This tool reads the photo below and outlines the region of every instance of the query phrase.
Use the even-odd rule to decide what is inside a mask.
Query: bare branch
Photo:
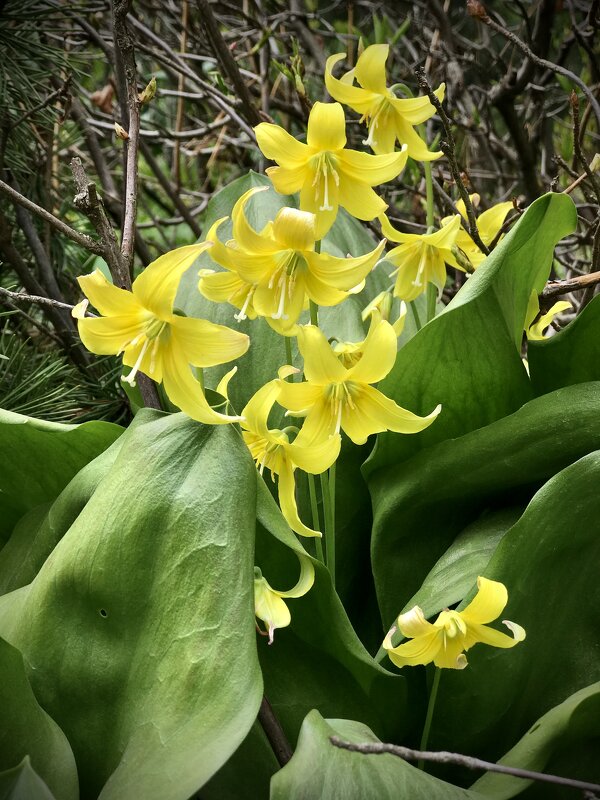
[[[282,768],[292,757],[293,751],[279,721],[275,715],[267,696],[263,696],[262,702],[259,710],[258,719],[265,733],[277,760]]]
[[[408,761],[424,761],[443,764],[455,764],[472,770],[501,773],[528,780],[543,782],[569,787],[575,789],[595,792],[600,790],[600,785],[586,782],[494,763],[456,753],[444,751],[421,751],[395,745],[383,743],[372,743],[358,744],[345,741],[336,736],[332,736],[329,741],[336,747],[350,751],[365,754],[391,754]]]

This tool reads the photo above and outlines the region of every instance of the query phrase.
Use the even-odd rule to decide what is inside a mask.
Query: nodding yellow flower
[[[246,203],[264,187],[250,189],[237,201],[232,212],[233,239],[223,245],[218,238],[217,229],[226,219],[219,220],[211,229],[207,238],[213,242],[211,257],[230,272],[210,275],[203,274],[198,288],[210,299],[224,298],[224,286],[230,287],[232,293],[226,299],[240,309],[236,319],[257,314],[266,318],[270,325],[281,333],[291,334],[303,309],[308,306],[307,297],[320,306],[332,306],[341,302],[362,283],[381,255],[385,240],[367,254],[357,257],[340,258],[324,253],[315,252],[316,231],[315,217],[312,213],[292,208],[281,208],[275,218],[259,232],[250,225],[245,212]]]
[[[512,637],[487,626],[501,614],[508,601],[507,588],[501,583],[478,576],[477,582],[478,592],[463,611],[443,610],[434,623],[426,622],[422,609],[418,605],[397,618],[397,627],[401,634],[411,640],[393,648],[391,639],[397,628],[393,627],[384,640],[383,646],[391,660],[397,667],[421,665],[433,662],[438,668],[463,669],[468,665],[464,653],[479,642],[502,648],[511,648],[526,638],[525,630],[519,625],[507,620],[502,620],[512,633]]]
[[[396,276],[394,295],[408,302],[413,300],[426,290],[428,283],[434,283],[441,292],[446,282],[446,262],[459,270],[465,271],[452,252],[460,225],[460,216],[456,215],[439,230],[424,234],[402,233],[393,227],[383,214],[380,219],[384,236],[392,241],[401,243],[385,255],[385,259],[398,268],[391,274]]]
[[[489,247],[496,238],[509,211],[514,208],[512,201],[506,201],[495,205],[480,214],[477,218],[477,228],[482,242]],[[462,217],[461,224],[455,242],[456,246],[462,250],[475,270],[487,257],[473,241],[467,231],[466,226],[467,215],[465,205],[462,199],[456,203],[456,208]],[[480,202],[480,194],[474,194],[469,197],[475,210]],[[452,215],[441,219],[442,226],[447,224],[453,219]]]
[[[292,442],[289,435],[296,430],[291,426],[283,430],[269,429],[267,423],[270,412],[275,402],[279,400],[280,390],[280,381],[274,380],[262,387],[251,399],[242,412],[243,438],[261,474],[267,469],[278,477],[278,494],[281,511],[289,526],[299,535],[321,537],[321,533],[305,526],[299,517],[295,497],[295,485],[294,470],[298,467],[308,473],[318,474],[328,469],[338,457],[341,443],[340,436],[333,435],[325,428],[315,429],[308,436],[303,428]]]
[[[355,444],[363,444],[370,434],[389,430],[402,433],[416,433],[429,426],[441,410],[440,405],[428,416],[420,417],[402,408],[371,385],[383,379],[391,370],[395,361],[397,349],[397,338],[393,327],[374,311],[369,333],[357,352],[340,352],[338,357],[319,328],[311,325],[301,326],[298,335],[299,348],[304,360],[304,371],[307,381],[300,383],[280,382],[281,391],[278,401],[291,415],[306,416],[302,432],[309,437],[325,430],[333,434],[343,430]]]
[[[181,277],[201,253],[212,246],[207,242],[176,249],[160,257],[146,268],[133,283],[131,291],[120,289],[109,282],[99,270],[78,279],[82,291],[102,316],[94,318],[86,317],[82,303],[74,310],[82,343],[92,352],[102,355],[123,353],[123,363],[133,369],[122,379],[133,387],[138,370],[162,385],[170,400],[189,416],[208,425],[240,420],[215,412],[207,402],[190,366],[208,367],[228,362],[244,354],[250,344],[247,336],[223,326],[203,320],[173,314],[173,306]]]
[[[363,143],[370,146],[376,154],[393,153],[397,140],[401,145],[406,145],[408,155],[415,160],[430,161],[441,157],[441,151],[432,152],[414,129],[415,125],[423,123],[435,114],[435,108],[427,97],[401,99],[397,97],[392,88],[387,88],[385,64],[389,54],[389,44],[375,44],[366,48],[358,58],[355,68],[346,73],[339,79],[334,78],[332,73],[335,65],[346,57],[344,53],[332,55],[327,60],[325,70],[325,81],[327,89],[334,99],[350,107],[362,116],[361,121],[368,124],[368,137]],[[434,94],[441,102],[444,98],[445,84],[441,84]],[[354,80],[358,82],[359,86],[354,86]]]
[[[257,619],[265,623],[266,629],[265,633],[269,638],[268,644],[272,644],[275,630],[289,625],[291,621],[291,615],[283,598],[299,598],[306,594],[311,588],[314,582],[315,572],[311,560],[306,556],[298,554],[301,570],[298,581],[294,587],[287,591],[280,591],[273,589],[264,577],[260,569],[255,567],[254,585],[255,615]],[[262,632],[257,622],[258,631]]]
[[[372,155],[345,148],[346,140],[344,113],[341,104],[315,102],[309,115],[306,144],[300,142],[281,127],[270,123],[260,123],[255,129],[258,145],[265,156],[280,166],[267,168],[266,172],[278,193],[289,194],[300,191],[300,209],[316,214],[316,238],[321,239],[335,221],[339,205],[360,220],[371,220],[383,213],[388,206],[371,188],[398,176],[406,164],[407,152],[405,146],[400,152],[380,155]]]

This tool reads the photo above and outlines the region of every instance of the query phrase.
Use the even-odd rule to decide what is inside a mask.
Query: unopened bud
[[[469,273],[473,273],[475,268],[464,251],[454,243],[451,248],[451,252],[460,266],[465,272]]]
[[[590,164],[590,169],[593,173],[600,170],[600,153],[596,153],[592,159],[591,163]]]
[[[157,83],[154,75],[144,89],[138,96],[139,101],[142,105],[147,103],[151,101],[154,97],[156,93],[157,87]]]
[[[114,127],[116,135],[119,139],[125,140],[129,140],[129,134],[119,123],[115,122]]]

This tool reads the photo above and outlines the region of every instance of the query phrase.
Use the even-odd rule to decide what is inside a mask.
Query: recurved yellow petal
[[[502,583],[484,578],[480,576],[477,579],[478,592],[473,599],[460,613],[463,619],[472,624],[486,624],[498,618],[506,606],[508,599],[508,593],[506,588]]]
[[[422,609],[418,606],[414,606],[411,610],[400,615],[397,620],[398,629],[404,637],[413,638],[430,634],[436,631],[435,627],[425,619]]]
[[[336,357],[322,331],[314,325],[301,326],[298,338],[299,349],[304,359],[304,370],[307,380],[313,385],[324,385],[344,381],[348,373]]]
[[[397,353],[397,336],[391,324],[380,317],[377,311],[373,316],[369,331],[362,348],[362,355],[357,364],[348,371],[347,379],[353,381],[366,384],[376,383],[381,380],[390,372],[394,365]]]
[[[149,265],[135,280],[132,287],[133,295],[137,301],[159,319],[165,319],[170,317],[181,278],[186,270],[190,268],[199,255],[211,247],[210,241],[178,248],[161,256]]]
[[[363,114],[367,112],[378,99],[378,95],[366,89],[352,85],[351,81],[337,79],[333,75],[333,68],[337,63],[345,58],[345,54],[341,53],[330,56],[327,60],[325,68],[325,83],[328,92],[335,100],[352,108],[359,113]]]
[[[506,202],[498,203],[487,210],[481,213],[477,219],[477,227],[481,238],[486,245],[491,244],[496,237],[502,226],[507,215],[514,207],[512,202],[508,201]]]
[[[343,108],[339,103],[323,103],[318,101],[313,104],[309,117],[307,131],[307,145],[315,151],[325,151],[334,152],[344,148],[347,140],[345,130],[345,120]]]
[[[324,253],[318,254],[314,253],[306,254],[305,257],[309,265],[311,274],[327,284],[343,291],[349,291],[367,276],[381,256],[385,243],[384,239],[375,249],[362,256],[346,258],[338,258]]]
[[[276,191],[281,194],[292,194],[300,190],[305,183],[308,167],[304,165],[299,167],[291,169],[280,166],[266,168],[266,174],[271,180]]]
[[[119,288],[110,283],[99,269],[90,274],[77,278],[80,287],[92,305],[102,316],[123,316],[139,314],[143,310],[132,292]]]
[[[213,323],[206,320],[188,317],[174,316],[170,321],[172,344],[189,364],[204,368],[225,363],[239,357],[247,351],[250,341],[247,335],[224,326]]]
[[[347,177],[372,186],[387,182],[397,177],[405,167],[408,155],[407,150],[404,146],[399,152],[377,155],[351,150],[345,150],[339,157],[340,170]]]
[[[266,384],[257,391],[246,405],[242,411],[242,416],[244,420],[243,426],[252,432],[267,439],[270,437],[268,426],[268,418],[272,408],[278,397],[280,392],[280,386],[279,381],[273,380]]]
[[[278,485],[278,492],[280,507],[284,517],[294,532],[302,536],[315,537],[322,537],[321,532],[313,530],[307,526],[300,520],[296,503],[295,494],[295,481],[293,472],[293,468],[287,459],[279,474]]]
[[[435,113],[435,109],[427,96],[412,98],[392,98],[391,102],[394,108],[401,117],[411,126],[419,125],[432,117]],[[443,83],[433,92],[440,102],[442,102],[445,94],[445,84]]]
[[[441,640],[435,630],[430,633],[400,644],[396,647],[391,649],[387,649],[387,654],[394,664],[399,667],[420,665],[429,663],[435,659],[441,648]]]
[[[268,187],[254,187],[242,195],[236,203],[232,211],[233,234],[233,238],[239,248],[247,252],[268,254],[277,249],[276,244],[269,237],[264,235],[264,231],[260,233],[251,226],[246,215],[246,206],[251,198],[267,190]],[[235,264],[235,256],[232,257]]]
[[[356,444],[363,444],[371,434],[389,430],[407,434],[419,432],[428,427],[436,418],[441,410],[441,406],[437,406],[432,413],[422,418],[399,406],[372,386],[361,385],[353,397],[354,409],[345,406],[342,415],[342,428]]]
[[[116,355],[122,352],[128,344],[138,336],[142,335],[147,324],[148,316],[145,312],[140,311],[135,315],[130,315],[123,317],[100,317],[92,318],[88,317],[78,320],[78,329],[80,337],[85,347],[92,352],[99,355]]]
[[[366,48],[358,58],[355,68],[355,77],[362,87],[378,94],[385,94],[387,90],[385,64],[389,54],[389,44],[374,44]]]
[[[272,123],[260,123],[254,130],[260,150],[269,159],[275,161],[283,167],[292,170],[303,167],[310,155],[309,148],[279,126]]]
[[[295,465],[305,472],[312,474],[319,474],[330,468],[338,457],[341,445],[341,438],[339,434],[329,435],[320,442],[316,441],[309,445],[303,446],[296,443],[298,439],[287,447],[290,457]]]
[[[443,155],[442,151],[430,151],[425,142],[408,122],[397,116],[395,122],[395,134],[400,144],[406,147],[408,155],[415,160],[422,161],[430,161],[438,159]]]

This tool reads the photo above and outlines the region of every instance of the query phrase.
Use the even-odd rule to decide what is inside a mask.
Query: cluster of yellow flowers
[[[134,385],[138,370],[162,385],[169,399],[190,417],[206,424],[241,423],[243,437],[261,473],[266,469],[277,476],[281,510],[290,527],[302,536],[321,537],[320,533],[300,520],[295,497],[295,469],[318,475],[331,468],[339,455],[342,430],[355,444],[363,444],[369,435],[386,430],[413,434],[429,426],[440,412],[440,405],[424,418],[400,407],[374,387],[393,369],[405,310],[393,326],[388,320],[392,286],[364,309],[363,318],[372,317],[365,341],[330,343],[316,324],[298,324],[308,305],[333,306],[361,291],[371,270],[383,259],[394,266],[393,296],[412,302],[431,282],[441,290],[446,280],[446,264],[465,271],[465,263],[475,269],[485,257],[464,229],[465,209],[459,202],[457,215],[442,220],[440,229],[422,235],[401,233],[393,227],[384,213],[388,206],[372,187],[397,178],[409,158],[431,161],[442,155],[429,149],[414,128],[431,117],[435,110],[428,98],[401,98],[386,84],[387,45],[374,45],[363,50],[354,69],[337,79],[332,69],[345,55],[337,54],[327,60],[325,83],[335,102],[313,104],[304,144],[276,124],[262,123],[255,128],[258,145],[265,156],[278,164],[266,171],[279,194],[299,193],[299,208],[284,208],[259,232],[248,222],[247,203],[263,189],[252,189],[239,199],[232,211],[232,240],[223,243],[217,234],[226,218],[216,221],[203,243],[179,248],[158,258],[135,279],[131,292],[115,287],[98,271],[78,279],[86,298],[74,311],[83,343],[96,354],[123,354],[123,363],[132,369],[122,380]],[[226,363],[246,353],[250,337],[230,328],[175,313],[173,308],[180,278],[206,250],[222,271],[201,269],[198,290],[211,301],[231,303],[237,310],[235,320],[262,317],[282,336],[296,336],[303,363],[303,379],[295,380],[299,371],[288,364],[250,400],[239,416],[218,412],[209,405],[193,370]],[[383,235],[398,245],[384,256],[385,239],[364,256],[341,258],[322,252],[319,243],[334,223],[340,206],[359,220],[380,219]],[[283,598],[306,593],[315,577],[311,563],[305,561],[298,586],[286,593],[273,590],[259,572],[255,581],[257,617],[265,622],[271,640],[274,629],[290,622]],[[358,112],[369,129],[364,143],[373,149],[373,154],[347,149],[344,112],[341,102]],[[503,202],[479,216],[480,235],[487,245],[496,238],[511,204]],[[268,420],[275,403],[304,422],[300,429],[293,425],[282,430],[269,428]],[[398,621],[405,635],[425,636],[424,622],[416,619]],[[442,627],[466,635],[455,612]],[[226,397],[230,371],[217,389]],[[86,315],[88,301],[102,316]],[[441,100],[445,94],[443,83],[434,93]]]

